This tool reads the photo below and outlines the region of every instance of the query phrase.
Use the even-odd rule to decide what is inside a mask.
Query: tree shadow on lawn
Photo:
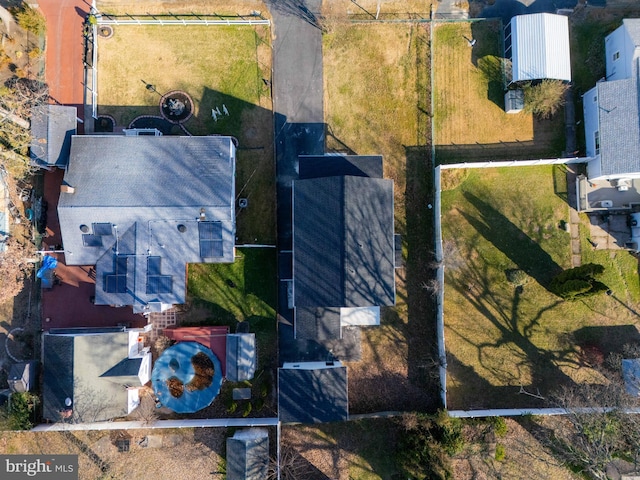
[[[494,207],[470,192],[464,192],[464,196],[468,202],[472,204],[478,212],[479,217],[464,211],[460,212],[476,231],[511,260],[520,269],[524,271],[533,278],[542,286],[548,289],[549,284],[553,277],[563,270],[540,245],[536,240],[531,238]]]
[[[469,305],[485,318],[489,327],[497,331],[496,340],[479,342],[461,329],[455,329],[450,324],[446,326],[449,347],[454,343],[463,342],[477,349],[477,364],[488,371],[502,383],[512,386],[496,387],[492,385],[470,366],[459,360],[452,363],[453,353],[447,353],[449,371],[455,370],[455,376],[462,392],[478,388],[490,388],[475,408],[512,408],[520,406],[541,406],[530,397],[524,401],[501,394],[502,389],[507,388],[517,392],[520,385],[535,393],[539,387],[543,396],[560,385],[572,383],[572,379],[559,368],[560,364],[578,369],[578,363],[571,358],[575,353],[575,347],[569,343],[563,348],[555,351],[545,350],[534,344],[531,339],[536,330],[543,315],[563,303],[560,299],[539,308],[535,315],[525,318],[519,314],[520,303],[526,292],[514,287],[512,295],[493,288],[495,280],[490,279],[489,268],[482,260],[474,261],[469,259],[464,266],[458,266],[456,273],[447,275],[447,283],[459,293]],[[512,359],[505,363],[491,354],[507,354]],[[522,385],[521,375],[531,377],[530,385]],[[455,406],[464,405],[465,400],[455,400]]]

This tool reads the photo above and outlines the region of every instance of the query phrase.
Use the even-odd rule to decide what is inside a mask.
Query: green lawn
[[[186,324],[228,325],[234,331],[238,321],[249,321],[251,332],[255,332],[258,340],[259,362],[262,366],[274,365],[277,345],[275,314],[276,310],[277,290],[276,250],[272,248],[245,248],[236,250],[236,261],[232,264],[190,264],[188,270],[188,301],[190,308],[185,315]]]
[[[434,142],[436,146],[436,160],[440,163],[455,163],[465,161],[555,157],[564,149],[563,117],[561,113],[550,120],[541,121],[527,113],[507,114],[504,110],[504,100],[500,22],[493,20],[489,21],[438,24],[434,29],[433,35],[434,123]],[[466,38],[474,38],[478,43],[471,49]]]
[[[534,167],[469,170],[467,177],[460,175],[461,185],[442,194],[442,219],[445,256],[445,334],[448,363],[448,408],[523,407],[545,406],[543,402],[530,396],[518,394],[520,386],[546,396],[562,383],[604,381],[595,371],[581,364],[580,348],[595,342],[606,354],[637,338],[638,270],[637,261],[625,252],[593,252],[591,248],[583,248],[583,263],[594,261],[605,265],[605,283],[614,291],[611,297],[604,295],[574,302],[563,301],[546,289],[555,273],[570,266],[570,235],[558,227],[561,220],[568,220],[568,207],[561,197],[565,190],[554,171],[562,167],[543,166]],[[518,268],[528,273],[529,281],[521,291],[506,281],[506,270]],[[598,337],[607,339],[598,345]]]
[[[189,94],[194,104],[194,114],[184,125],[189,132],[195,135],[223,134],[235,136],[238,140],[236,187],[237,196],[249,199],[249,207],[237,213],[237,244],[257,243],[275,244],[275,171],[273,151],[273,127],[270,89],[262,79],[270,79],[271,61],[270,30],[265,27],[187,26],[115,26],[113,38],[98,40],[98,115],[109,115],[115,118],[117,129],[126,128],[133,119],[141,115],[159,116],[160,95],[173,90],[183,90]],[[212,116],[212,108],[224,113],[215,121]],[[174,126],[172,134],[185,134],[178,127]],[[144,84],[152,84],[158,93],[148,90]],[[224,114],[225,106],[230,115]]]

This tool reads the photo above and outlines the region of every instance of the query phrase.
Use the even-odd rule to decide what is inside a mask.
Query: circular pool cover
[[[192,413],[207,407],[219,393],[222,382],[222,371],[220,361],[211,350],[196,342],[181,342],[165,350],[155,363],[152,373],[152,383],[155,394],[162,405],[178,413]]]

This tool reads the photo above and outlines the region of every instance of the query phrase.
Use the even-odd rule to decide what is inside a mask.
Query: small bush
[[[28,55],[30,59],[34,59],[38,58],[42,55],[42,51],[40,48],[36,47],[35,47],[30,50],[29,49]]]
[[[516,287],[525,285],[528,282],[529,278],[525,271],[518,269],[509,269],[505,271],[506,277],[508,282]]]
[[[499,443],[496,445],[495,456],[495,460],[500,462],[504,461],[506,456],[505,447],[503,444]]]
[[[235,413],[235,410],[236,412],[238,406],[237,402],[233,401],[228,405],[227,410],[227,412],[231,414]]]
[[[568,85],[558,80],[552,80],[546,79],[535,85],[524,85],[524,111],[535,115],[543,119],[547,119],[556,114],[565,103],[564,96],[568,88]]]
[[[508,428],[507,425],[506,420],[502,417],[492,417],[492,423],[495,434],[499,437],[503,437],[506,436]]]
[[[24,392],[22,393],[13,393],[10,398],[7,414],[8,418],[8,427],[12,430],[30,430],[34,425],[36,407],[40,402],[38,397],[28,392]]]
[[[248,417],[252,411],[252,407],[253,408],[251,403],[247,403],[244,410],[242,414],[243,417]]]
[[[15,14],[16,21],[21,28],[37,35],[43,35],[46,31],[46,21],[43,15],[37,10],[32,8],[25,4]]]

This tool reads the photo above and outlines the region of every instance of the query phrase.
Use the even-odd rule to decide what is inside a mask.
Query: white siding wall
[[[588,157],[596,157],[595,138],[594,133],[599,130],[599,122],[597,96],[597,85],[583,95],[583,100],[584,120],[585,130],[586,152]]]
[[[617,29],[605,38],[606,80],[614,80],[630,78],[632,73],[632,67],[635,56],[636,58],[635,46],[627,32],[626,28],[622,25]],[[616,60],[615,57],[618,52],[619,56]]]

